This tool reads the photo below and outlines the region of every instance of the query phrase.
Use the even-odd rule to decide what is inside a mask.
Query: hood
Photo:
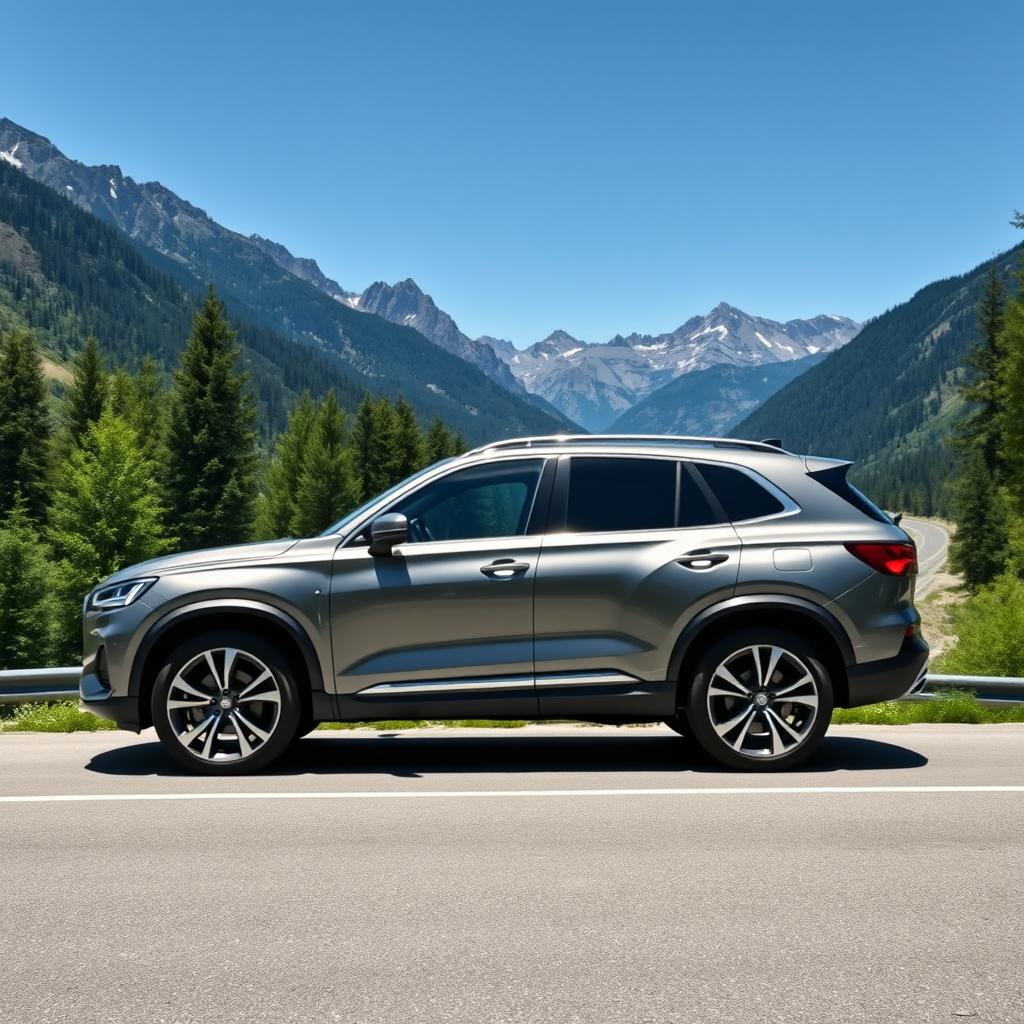
[[[295,538],[277,540],[205,549],[168,555],[142,562],[125,568],[110,576],[104,583],[118,582],[145,576],[157,576],[169,571],[177,571],[226,562],[246,562],[272,558],[286,552],[298,542]]]

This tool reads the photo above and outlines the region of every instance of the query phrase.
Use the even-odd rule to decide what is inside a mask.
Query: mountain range
[[[246,236],[226,228],[158,182],[136,182],[115,164],[88,166],[68,158],[46,138],[0,118],[0,160],[49,187],[128,236],[156,266],[191,288],[213,282],[239,316],[338,361],[357,386],[392,395],[403,392],[424,416],[441,415],[473,440],[500,433],[525,433],[608,428],[617,418],[681,376],[719,365],[745,369],[789,361],[803,367],[806,357],[839,347],[857,332],[855,322],[834,315],[780,323],[749,315],[723,303],[706,316],[692,318],[672,332],[654,336],[634,334],[591,345],[560,331],[520,352],[510,343],[489,337],[471,338],[410,278],[391,285],[379,280],[360,292],[351,291],[324,273],[314,259],[295,256],[284,245],[256,234]],[[683,421],[706,433],[726,426],[717,397],[698,387],[669,391],[637,414],[662,432]],[[740,415],[761,401],[789,374],[770,373],[751,377],[739,372],[731,376],[730,403]],[[436,348],[459,360],[449,362]]]
[[[528,390],[544,397],[555,407],[590,430],[619,429],[631,410],[679,378],[718,366],[746,369],[792,362],[805,370],[808,358],[841,347],[858,332],[858,324],[846,317],[828,315],[782,323],[748,314],[723,302],[705,316],[695,316],[671,332],[656,335],[636,334],[615,337],[604,343],[586,343],[561,330],[520,352],[507,342],[486,339]],[[683,419],[705,433],[721,427],[721,414],[705,407],[706,399],[715,404],[718,398],[697,388],[668,390],[659,400],[646,407],[643,417],[654,432],[670,432]],[[767,386],[778,378],[779,386],[796,374],[749,377],[753,390],[746,390],[747,375],[737,374],[732,377],[734,390],[742,391],[741,404],[749,409],[755,393],[766,398]],[[686,398],[686,408],[672,404],[674,399]]]
[[[226,300],[233,315],[269,331],[336,365],[358,388],[392,396],[404,394],[424,419],[439,415],[473,442],[510,434],[548,433],[576,429],[575,424],[522,392],[505,388],[466,360],[442,350],[414,328],[354,308],[344,300],[352,295],[321,273],[313,261],[296,258],[276,243],[229,230],[158,182],[136,182],[115,165],[88,166],[68,158],[48,140],[6,119],[0,119],[0,162],[51,188],[76,206],[116,228],[131,240],[149,266],[175,278],[193,293],[211,282]]]
[[[559,330],[522,351],[509,341],[488,336],[471,339],[411,278],[393,285],[378,281],[361,293],[339,296],[347,305],[414,328],[442,348],[471,363],[508,389],[530,395],[591,431],[619,429],[631,421],[630,411],[652,398],[638,414],[653,432],[673,432],[681,421],[704,434],[727,429],[777,389],[813,364],[817,355],[835,350],[856,335],[860,325],[846,317],[826,315],[783,323],[747,314],[723,302],[705,316],[692,317],[674,331],[654,336],[635,334],[592,345]],[[738,372],[729,376],[733,416],[724,418],[718,397],[700,387],[667,387],[676,379],[714,367],[730,367],[740,371],[786,363],[788,371],[760,374]],[[329,280],[323,290],[338,287]]]

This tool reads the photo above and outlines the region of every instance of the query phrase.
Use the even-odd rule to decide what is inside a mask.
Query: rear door
[[[740,540],[705,485],[686,462],[673,457],[573,455],[560,457],[548,530],[540,556],[535,589],[534,659],[541,716],[670,715],[675,709],[675,682],[665,678],[673,646],[685,622],[702,608],[731,595],[738,575]]]

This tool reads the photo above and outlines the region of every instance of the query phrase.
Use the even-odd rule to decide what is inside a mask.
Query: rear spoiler
[[[842,473],[836,472],[835,475],[845,477],[846,473],[853,464],[851,460],[846,460],[806,455],[803,459],[807,473],[814,475],[821,473],[826,473],[831,470],[837,471],[842,467]]]

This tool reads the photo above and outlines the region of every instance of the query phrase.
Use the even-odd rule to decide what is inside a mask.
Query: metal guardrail
[[[0,670],[0,704],[18,704],[59,700],[77,699],[80,671],[78,667]],[[930,700],[936,697],[935,689],[971,689],[979,701],[986,706],[999,706],[1024,702],[1024,678],[1010,677],[928,674],[921,690],[902,698],[906,700]]]
[[[1013,677],[952,675],[929,673],[922,688],[919,692],[907,695],[903,700],[927,700],[934,699],[936,695],[935,690],[966,689],[973,691],[979,703],[989,707],[997,707],[1024,702],[1024,678]]]
[[[78,666],[57,668],[0,670],[0,704],[19,704],[33,702],[73,699],[77,699],[81,670]]]

